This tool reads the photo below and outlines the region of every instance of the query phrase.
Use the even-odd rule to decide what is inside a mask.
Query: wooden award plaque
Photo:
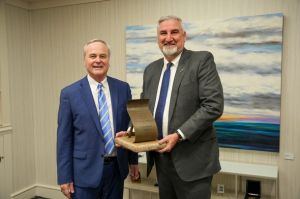
[[[158,134],[156,123],[149,109],[148,104],[149,100],[145,99],[141,99],[137,100],[132,100],[127,103],[127,110],[131,119],[132,125],[131,129],[128,133],[128,136],[118,137],[115,138],[115,143],[135,152],[144,152],[154,150],[158,150],[164,147],[165,144],[160,145],[157,140]],[[134,132],[132,131],[134,127]]]

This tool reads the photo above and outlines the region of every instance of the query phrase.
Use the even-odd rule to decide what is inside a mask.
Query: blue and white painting
[[[283,13],[276,13],[264,15],[236,17],[220,20],[200,22],[190,22],[184,23],[184,27],[187,33],[187,39],[185,47],[191,50],[207,50],[213,53],[224,91],[225,103],[224,114],[219,120],[215,122],[219,144],[221,147],[278,152],[279,150],[280,126],[280,105],[281,71],[282,37],[283,17]],[[146,66],[153,61],[162,57],[162,54],[158,48],[156,36],[157,27],[154,23],[153,25],[148,25],[126,26],[126,33],[127,77],[127,81],[131,86],[133,98],[138,99],[140,95],[142,88],[143,71]]]

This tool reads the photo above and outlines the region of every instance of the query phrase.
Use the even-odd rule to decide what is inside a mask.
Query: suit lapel
[[[169,119],[168,123],[170,123],[174,110],[178,95],[178,90],[185,73],[187,69],[188,65],[187,61],[190,56],[190,52],[185,49],[184,49],[180,59],[179,62],[174,79],[173,84],[170,101],[169,114]]]
[[[81,90],[80,92],[82,96],[84,102],[85,102],[87,109],[88,109],[92,119],[93,120],[100,135],[103,135],[100,133],[102,130],[100,124],[99,118],[96,105],[95,104],[91,90],[88,82],[87,77],[86,77],[81,80]]]
[[[152,86],[149,88],[151,88],[151,92],[150,93],[155,97],[150,97],[149,102],[150,109],[152,112],[153,114],[154,110],[155,102],[158,88],[161,74],[164,64],[163,59],[161,59],[157,65],[158,66],[154,67],[155,71],[153,73],[151,83],[152,81]]]
[[[111,99],[112,107],[114,128],[115,132],[117,130],[116,127],[117,112],[118,98],[118,90],[117,86],[113,80],[112,78],[111,80],[111,78],[107,76],[107,79],[109,87]]]

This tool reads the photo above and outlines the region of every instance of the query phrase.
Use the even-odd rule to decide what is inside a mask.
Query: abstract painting
[[[220,119],[214,123],[217,131],[218,142],[221,147],[277,152],[279,152],[280,127],[281,65],[282,43],[283,14],[281,13],[268,14],[253,16],[244,16],[212,21],[198,22],[184,22],[184,28],[187,33],[187,40],[185,46],[188,49],[197,51],[206,50],[213,53],[216,64],[222,83],[224,92],[225,104],[224,113]],[[156,35],[156,24],[151,25],[146,25],[126,26],[126,33],[127,81],[131,86],[133,98],[138,99],[142,89],[142,81],[144,68],[153,61],[162,57],[162,54],[157,46]]]

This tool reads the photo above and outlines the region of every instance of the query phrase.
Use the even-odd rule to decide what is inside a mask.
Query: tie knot
[[[167,69],[171,69],[169,68],[174,64],[171,62],[170,61],[167,65]]]
[[[103,84],[101,83],[99,83],[97,87],[100,91],[103,87]]]

